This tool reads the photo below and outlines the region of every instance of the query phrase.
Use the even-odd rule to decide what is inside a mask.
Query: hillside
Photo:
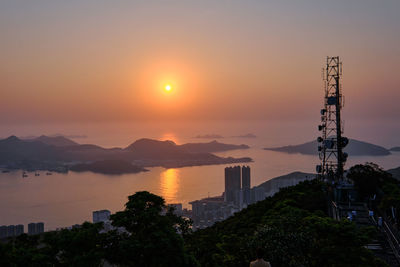
[[[348,145],[344,148],[344,152],[346,152],[351,156],[383,156],[391,154],[389,150],[383,147],[369,143],[352,139],[350,139]],[[264,148],[265,150],[269,150],[288,153],[297,153],[309,155],[316,155],[318,152],[318,143],[317,140],[297,145],[293,145],[271,148]]]
[[[128,162],[120,160],[105,160],[101,161],[97,161],[92,163],[83,163],[74,165],[69,169],[76,172],[92,171],[91,172],[106,174],[114,174],[135,173],[142,172],[147,170],[139,166],[135,166]]]
[[[227,150],[237,148],[237,146],[233,145],[211,142],[212,143],[178,145],[171,141],[161,141],[149,139],[140,139],[134,142],[126,148],[111,148],[109,149],[90,144],[79,144],[70,142],[65,138],[57,138],[43,136],[37,139],[25,140],[20,139],[15,136],[0,140],[0,165],[13,169],[28,168],[32,170],[37,169],[46,169],[47,164],[53,167],[55,162],[61,166],[65,163],[74,162],[82,163],[109,160],[130,162],[137,166],[148,167],[152,166],[175,167],[193,166],[247,162],[252,160],[246,157],[242,158],[219,157],[206,151],[223,149]]]
[[[249,147],[248,145],[242,144],[240,145],[228,144],[220,143],[215,140],[208,143],[190,143],[182,145],[179,147],[189,152],[204,153],[209,153],[226,151],[238,149],[248,149]]]
[[[398,168],[395,168],[387,170],[387,173],[388,171],[391,175],[392,173],[392,176],[398,180],[400,180],[400,167],[396,167]]]
[[[286,175],[281,176],[273,178],[257,186],[258,187],[262,187],[267,196],[271,196],[277,192],[282,188],[286,187],[293,186],[303,181],[307,180],[311,180],[316,178],[316,175],[311,173],[295,172],[293,172]]]
[[[61,146],[59,147],[66,146],[74,146],[79,145],[79,144],[63,136],[56,136],[48,137],[50,136],[41,135],[41,136],[36,138],[30,139],[27,140],[32,141],[37,141],[41,142],[45,144],[56,146]]]
[[[303,182],[295,186],[283,189],[275,195],[248,207],[225,220],[205,229],[192,232],[189,228],[189,222],[168,210],[164,200],[160,197],[145,191],[138,192],[129,197],[124,209],[111,215],[112,226],[123,227],[126,231],[116,231],[104,232],[102,223],[93,224],[87,222],[70,230],[46,232],[40,236],[34,235],[23,235],[0,242],[0,266],[27,266],[103,266],[105,261],[110,266],[211,266],[232,267],[249,266],[249,262],[255,259],[257,247],[264,249],[264,258],[271,262],[271,266],[371,266],[382,267],[387,265],[376,257],[365,246],[373,241],[376,233],[374,229],[358,226],[347,220],[336,221],[326,215],[326,185],[314,180]]]
[[[229,218],[210,227],[195,232],[186,238],[188,251],[192,253],[201,266],[248,266],[249,262],[256,258],[255,252],[257,247],[264,247],[265,257],[270,261],[272,266],[387,266],[383,262],[376,258],[369,250],[364,247],[374,237],[372,229],[358,228],[348,220],[335,221],[326,214],[326,202],[323,183],[314,180],[303,182],[295,186],[283,189],[272,197],[252,205]],[[209,265],[212,258],[213,265]]]

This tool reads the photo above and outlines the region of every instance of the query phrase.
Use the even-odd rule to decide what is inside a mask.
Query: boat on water
[[[35,176],[40,176],[40,173],[36,172],[35,171]]]
[[[9,173],[11,171],[7,170],[2,170],[2,173]]]
[[[23,179],[24,178],[28,177],[28,174],[24,171],[22,175]]]
[[[46,172],[46,175],[52,175],[52,173],[50,172]]]

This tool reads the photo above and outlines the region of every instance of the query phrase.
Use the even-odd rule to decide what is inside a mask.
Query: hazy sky
[[[400,115],[400,74],[400,1],[345,0],[341,1],[215,1],[103,1],[99,0],[41,1],[1,0],[0,5],[0,122],[103,121],[115,121],[171,119],[318,119],[318,112],[322,105],[323,89],[321,71],[327,56],[341,56],[343,63],[343,91],[346,99],[345,116],[353,120],[396,120]],[[162,88],[167,83],[172,85],[172,92],[166,93]]]

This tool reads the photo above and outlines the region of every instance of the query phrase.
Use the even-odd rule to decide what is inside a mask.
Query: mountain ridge
[[[39,168],[46,169],[46,164],[54,167],[54,163],[62,165],[76,163],[88,163],[108,160],[127,161],[139,167],[147,167],[160,166],[169,168],[176,167],[194,166],[246,162],[252,161],[252,159],[247,157],[238,158],[226,157],[220,157],[206,151],[213,151],[223,149],[227,150],[237,148],[236,145],[217,143],[219,142],[202,143],[198,143],[188,146],[175,144],[173,141],[162,141],[146,138],[138,139],[130,145],[125,148],[104,148],[96,145],[71,143],[64,139],[49,139],[43,136],[41,139],[23,140],[15,136],[11,136],[7,138],[0,140],[0,165],[5,166],[11,169],[19,169],[27,166],[31,169]],[[42,142],[44,138],[47,143]]]
[[[344,152],[346,152],[351,156],[385,156],[391,154],[389,150],[381,146],[353,139],[350,139],[348,145],[344,148]],[[289,153],[298,153],[308,155],[314,155],[318,154],[318,143],[315,139],[314,141],[312,141],[297,145],[291,145],[279,147],[268,148],[264,148],[264,150],[268,150]]]

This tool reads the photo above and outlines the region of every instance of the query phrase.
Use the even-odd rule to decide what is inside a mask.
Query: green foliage
[[[372,197],[378,193],[378,189],[385,183],[385,180],[393,179],[390,174],[386,172],[377,165],[373,163],[367,163],[365,164],[359,164],[354,166],[350,168],[348,172],[347,177],[354,182],[354,185],[357,190],[359,194],[363,199]]]
[[[46,259],[46,255],[42,254],[37,248],[39,241],[39,236],[29,236],[24,234],[12,240],[9,243],[3,244],[0,243],[0,266],[41,266],[42,261],[43,263]],[[47,266],[44,263],[42,266]]]
[[[45,233],[43,237],[43,244],[45,245],[41,250],[41,252],[47,255],[49,259],[49,263],[64,266],[99,266],[106,253],[104,247],[106,235],[99,232],[102,228],[102,223],[94,224],[86,222],[79,228],[75,228],[71,230],[64,229],[64,230]]]
[[[4,245],[0,245],[0,266],[99,266],[105,254],[103,242],[105,235],[98,233],[102,226],[101,224],[84,223],[81,228],[51,232],[48,232],[43,235],[39,235],[29,236],[25,234],[21,235]]]
[[[217,223],[211,227],[192,233],[190,229],[191,222],[175,215],[172,209],[167,208],[162,198],[145,191],[129,196],[124,210],[111,215],[112,224],[118,229],[102,234],[102,224],[84,223],[80,228],[50,232],[36,236],[22,235],[4,244],[0,244],[0,266],[101,266],[105,262],[122,266],[248,266],[250,261],[255,259],[256,248],[261,247],[265,249],[265,258],[271,262],[273,267],[280,266],[385,266],[364,247],[376,234],[373,228],[358,228],[350,221],[334,221],[326,215],[326,185],[318,180],[302,182],[296,186],[285,188],[273,196],[252,205],[224,221]],[[382,200],[382,205],[394,205],[399,200],[395,196],[399,190],[390,186],[391,180],[385,178],[381,188],[386,194]]]
[[[116,232],[110,233],[110,246],[107,258],[111,263],[115,263],[119,265],[134,266],[185,266],[196,265],[194,259],[189,256],[185,251],[182,235],[178,235],[178,231],[185,235],[189,234],[189,228],[190,224],[182,218],[175,215],[172,209],[168,209],[165,205],[164,199],[148,192],[144,191],[130,196],[125,206],[125,210],[110,216],[114,226],[122,227],[128,231],[120,235]]]
[[[70,230],[65,229],[60,231],[49,232],[34,236],[22,235],[5,244],[0,244],[0,266],[101,266],[105,261],[120,266],[197,266],[195,259],[187,252],[184,246],[183,236],[189,235],[191,222],[173,214],[173,210],[166,207],[164,201],[161,197],[145,192],[139,192],[134,195],[130,196],[124,211],[118,212],[112,216],[113,225],[120,227],[118,231],[116,230],[105,233],[100,232],[103,227],[102,223],[94,224],[86,222],[81,227]]]
[[[202,266],[248,266],[249,262],[256,258],[256,249],[261,246],[265,252],[265,259],[269,260],[273,266],[385,266],[382,262],[376,259],[369,250],[364,247],[375,234],[374,228],[356,228],[353,223],[346,221],[335,221],[326,215],[325,183],[315,181],[306,181],[296,186],[283,189],[272,197],[252,205],[224,221],[213,226],[196,232],[186,238],[186,243],[189,249],[195,256]]]
[[[355,186],[362,198],[372,197],[370,196],[377,195],[374,203],[384,214],[391,216],[391,211],[389,210],[393,207],[396,211],[400,210],[400,181],[393,178],[391,174],[385,171],[377,165],[372,163],[354,165],[349,171],[347,177],[354,181]],[[399,218],[396,218],[398,223],[400,222]]]

